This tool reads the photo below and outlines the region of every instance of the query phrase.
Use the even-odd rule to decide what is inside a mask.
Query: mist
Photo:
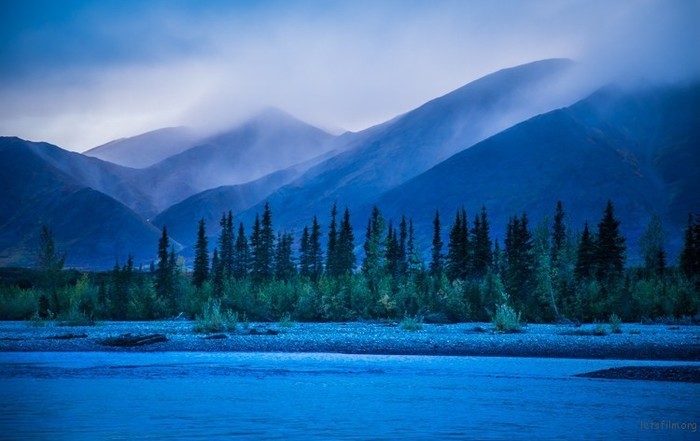
[[[184,125],[212,132],[230,127],[264,107],[274,106],[312,124],[331,131],[360,130],[389,119],[496,70],[546,58],[568,58],[577,61],[577,74],[551,89],[551,98],[563,101],[609,82],[623,83],[688,81],[700,74],[700,56],[694,45],[700,38],[700,2],[651,0],[630,2],[540,0],[488,2],[445,1],[329,2],[209,2],[203,6],[194,1],[155,2],[61,2],[31,1],[2,5],[3,29],[0,33],[0,101],[0,134],[50,142],[70,150],[82,151],[115,139],[163,127]]]

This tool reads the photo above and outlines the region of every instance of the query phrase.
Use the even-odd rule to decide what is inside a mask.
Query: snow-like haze
[[[700,0],[670,0],[410,1],[129,1],[0,1],[0,134],[51,142],[68,149],[81,151],[108,141],[162,127],[184,125],[213,129],[229,126],[263,107],[275,106],[317,126],[332,130],[359,130],[388,119],[495,70],[545,58],[561,57],[575,59],[581,68],[574,84],[582,88],[620,79],[679,81],[697,76],[700,71]]]

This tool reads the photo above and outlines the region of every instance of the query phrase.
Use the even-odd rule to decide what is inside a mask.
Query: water
[[[286,439],[613,439],[699,439],[700,432],[665,426],[661,423],[700,423],[700,384],[572,378],[574,373],[625,365],[666,365],[675,363],[552,359],[378,356],[323,354],[196,353],[0,353],[0,439]]]

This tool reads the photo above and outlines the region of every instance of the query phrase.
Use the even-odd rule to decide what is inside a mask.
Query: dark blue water
[[[687,423],[700,423],[700,384],[574,378],[572,374],[616,366],[651,364],[639,362],[584,360],[439,357],[371,356],[324,354],[152,353],[0,353],[0,439],[305,439],[700,439],[700,431],[693,432]],[[684,424],[685,430],[661,422]]]

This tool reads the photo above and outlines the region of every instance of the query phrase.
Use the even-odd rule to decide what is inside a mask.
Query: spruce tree
[[[323,272],[323,255],[321,247],[321,228],[315,215],[312,224],[311,232],[309,236],[309,267],[310,277],[315,281],[319,280]]]
[[[679,266],[684,275],[690,279],[700,276],[700,219],[694,219],[693,214],[688,214],[688,221],[684,236],[684,245],[679,260]]]
[[[365,253],[365,257],[362,263],[362,271],[368,282],[371,291],[376,291],[380,279],[382,275],[384,265],[383,258],[385,254],[384,251],[383,237],[385,228],[385,221],[378,208],[375,206],[372,211],[371,217],[368,221],[363,248]]]
[[[396,231],[395,230],[391,221],[389,223],[387,236],[385,244],[385,253],[386,271],[388,275],[395,279],[399,277],[400,265],[400,258],[399,243]]]
[[[238,234],[236,238],[234,250],[234,261],[233,276],[239,280],[245,278],[248,274],[250,267],[250,250],[247,238],[245,234],[243,223],[239,223]]]
[[[326,273],[332,277],[337,277],[339,273],[337,260],[338,260],[337,248],[338,236],[336,221],[337,211],[337,207],[334,202],[331,212],[331,219],[328,236],[326,259]]]
[[[310,238],[308,226],[304,226],[300,246],[299,271],[300,275],[304,277],[311,277],[311,267],[310,244]]]
[[[218,250],[214,247],[213,254],[211,264],[211,269],[213,289],[213,293],[215,297],[221,297],[224,288],[223,277],[223,267],[220,262],[218,254]]]
[[[291,234],[278,233],[277,243],[275,253],[275,279],[282,281],[290,281],[295,274],[295,269],[292,257],[292,248],[293,238]]]
[[[443,243],[441,237],[441,231],[439,215],[439,211],[436,210],[433,222],[433,235],[431,256],[431,260],[429,268],[430,274],[438,279],[443,272],[444,267],[442,249]]]
[[[408,233],[406,249],[407,268],[407,272],[409,275],[413,275],[417,273],[423,269],[423,263],[420,257],[417,247],[415,243],[415,233],[412,219],[409,219],[408,228]]]
[[[227,213],[229,214],[223,213],[220,222],[221,229],[219,239],[219,257],[225,279],[233,276],[234,256],[234,243],[233,216],[231,210]]]
[[[619,229],[620,221],[615,218],[613,204],[608,200],[603,217],[598,225],[597,237],[595,251],[595,258],[596,274],[599,280],[608,280],[608,279],[621,276],[624,268],[625,254],[625,239],[620,234]]]
[[[450,230],[448,246],[448,251],[445,260],[445,272],[449,280],[466,279],[467,270],[466,265],[468,262],[468,231],[465,231],[467,225],[463,220],[463,215],[467,216],[463,209],[461,211],[457,211],[454,223]]]
[[[351,226],[349,209],[346,208],[341,222],[337,245],[337,269],[338,275],[349,275],[353,273],[355,269],[356,259],[354,252],[354,234]]]
[[[567,236],[566,227],[564,221],[565,217],[562,202],[558,200],[556,207],[556,209],[552,231],[551,262],[553,267],[557,267],[566,242]]]
[[[577,256],[574,274],[578,281],[590,278],[594,272],[595,250],[595,242],[589,231],[588,222],[584,223],[584,229],[580,239],[577,254]]]
[[[486,209],[483,205],[480,214],[475,218],[474,225],[472,229],[472,240],[470,245],[472,249],[472,256],[471,263],[472,273],[474,277],[481,278],[485,276],[493,262],[492,245],[490,237],[490,227]]]
[[[171,297],[173,289],[173,274],[174,270],[169,253],[170,244],[167,232],[167,228],[164,226],[162,230],[162,234],[158,244],[158,259],[156,271],[156,278],[155,283],[156,293],[161,299],[165,300]]]
[[[506,287],[516,303],[520,303],[523,307],[531,301],[530,296],[533,290],[534,278],[534,260],[532,235],[528,228],[528,219],[525,212],[520,218],[512,217],[508,224],[505,243],[506,269],[505,274],[505,280]]]
[[[408,273],[407,250],[408,231],[406,219],[403,214],[401,220],[399,227],[398,259],[399,265],[398,271],[400,276],[406,276]]]
[[[264,208],[260,234],[260,253],[258,257],[260,265],[259,270],[259,275],[262,280],[270,280],[273,275],[273,264],[275,245],[275,240],[272,222],[272,214],[268,203],[266,203]]]
[[[62,285],[63,279],[62,273],[65,261],[65,255],[60,256],[57,251],[51,230],[46,225],[42,225],[40,236],[40,242],[37,259],[37,264],[41,274],[41,283],[43,288],[48,291],[51,299],[51,304],[52,312],[57,313],[61,312],[61,307],[58,294],[58,287]],[[40,311],[48,313],[49,303],[49,299],[43,294],[40,300],[45,307],[39,307]]]
[[[639,244],[644,262],[645,269],[649,275],[663,276],[666,266],[666,256],[664,248],[665,242],[665,235],[659,215],[653,215],[650,220],[648,225],[645,231],[639,239]]]
[[[194,285],[199,288],[209,279],[209,264],[208,243],[206,235],[205,222],[203,218],[199,222],[198,232],[195,247],[195,256],[192,280]]]

